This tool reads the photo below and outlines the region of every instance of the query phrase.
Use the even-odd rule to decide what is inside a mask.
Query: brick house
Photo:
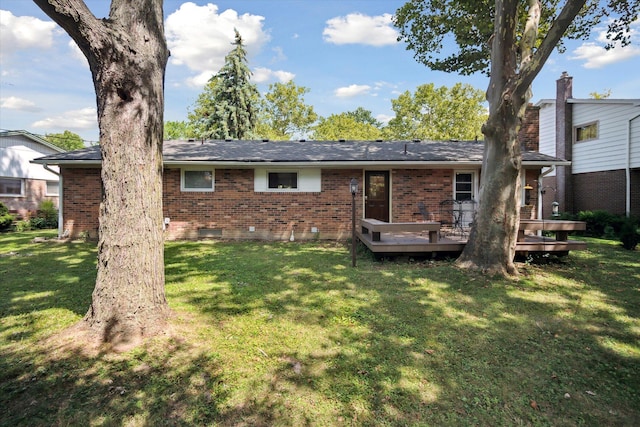
[[[165,230],[168,239],[192,239],[216,236],[222,238],[280,240],[289,239],[293,233],[295,239],[344,239],[350,236],[352,198],[349,188],[350,179],[357,178],[359,185],[356,201],[357,217],[375,218],[391,222],[407,222],[423,220],[417,203],[423,204],[434,220],[439,220],[439,203],[447,199],[477,199],[484,144],[480,142],[383,141],[166,141],[163,148],[164,170],[163,178]],[[101,200],[100,166],[101,156],[99,146],[43,157],[34,162],[60,166],[63,192],[61,231],[73,237],[85,233],[92,237],[97,237],[99,204]],[[537,179],[543,167],[569,164],[565,161],[530,150],[536,143],[523,143],[523,183]],[[523,215],[534,217],[536,198],[523,191]]]
[[[564,72],[557,81],[556,99],[544,99],[535,104],[539,109],[539,136],[540,152],[570,160],[571,164],[543,171],[543,180],[540,189],[545,188],[543,206],[550,206],[554,199],[559,202],[561,211],[575,213],[588,210],[604,210],[614,214],[640,216],[640,98],[630,99],[577,99],[572,97],[573,78]]]
[[[59,178],[57,174],[57,166],[49,169],[39,164],[32,164],[31,160],[46,155],[64,152],[64,150],[51,144],[38,136],[25,131],[2,131],[0,135],[0,201],[12,212],[22,217],[26,217],[36,212],[42,200],[52,200],[57,207],[59,200]]]

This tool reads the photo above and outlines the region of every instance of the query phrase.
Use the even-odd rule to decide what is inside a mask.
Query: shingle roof
[[[472,141],[291,141],[241,141],[208,140],[204,141],[165,141],[163,149],[164,164],[187,164],[191,162],[221,164],[295,163],[340,164],[349,165],[363,163],[404,163],[408,166],[412,164],[441,164],[460,163],[467,164],[482,163],[484,143]],[[98,145],[80,150],[41,157],[35,162],[54,164],[99,163],[102,157]],[[535,152],[523,152],[523,162],[542,165],[561,164],[570,164],[567,161]]]

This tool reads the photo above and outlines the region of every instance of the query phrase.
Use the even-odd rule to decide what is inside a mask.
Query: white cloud
[[[392,14],[385,14],[378,16],[369,16],[358,13],[354,13],[341,17],[336,17],[331,19],[326,22],[327,25],[323,32],[324,40],[330,43],[339,44],[362,44],[376,46],[392,45],[397,43],[398,31],[392,27]]]
[[[31,125],[36,128],[54,129],[73,130],[83,130],[97,128],[97,110],[93,107],[88,107],[78,110],[73,110],[65,112],[57,116],[47,118],[35,122]]]
[[[8,97],[0,99],[0,108],[5,108],[5,109],[21,111],[26,112],[37,112],[42,111],[42,108],[38,107],[34,102],[24,99],[13,96]]]
[[[68,42],[68,46],[71,52],[71,56],[75,59],[83,63],[88,69],[89,65],[88,62],[86,58],[80,49],[77,45],[73,39]]]
[[[58,25],[51,21],[43,21],[34,17],[26,16],[16,17],[11,12],[4,10],[0,10],[0,46],[2,46],[0,55],[4,55],[18,50],[35,48],[36,49],[47,49],[53,45],[53,37]]]
[[[584,68],[601,68],[619,62],[623,61],[636,56],[640,56],[640,48],[635,45],[629,45],[623,48],[618,44],[612,49],[606,50],[605,46],[609,41],[606,37],[606,29],[600,29],[597,34],[596,41],[586,42],[574,50],[569,59],[578,60],[585,60]],[[636,20],[632,25],[629,36],[633,39],[637,34],[636,28],[640,26],[640,20]]]
[[[342,87],[335,90],[335,96],[340,97],[353,97],[366,94],[370,92],[372,86],[366,85],[359,85],[353,84],[347,87]]]
[[[295,74],[281,70],[275,71],[267,68],[261,67],[257,67],[253,70],[253,74],[251,80],[255,83],[262,83],[276,80],[281,83],[287,83],[295,78]]]
[[[248,55],[258,52],[263,44],[269,40],[269,35],[262,28],[264,17],[256,15],[246,14],[239,15],[235,10],[228,9],[219,14],[218,6],[210,3],[203,6],[199,6],[191,2],[182,3],[180,8],[168,16],[165,23],[165,30],[168,46],[171,52],[170,62],[175,65],[184,65],[199,74],[189,79],[188,84],[203,84],[223,66],[225,56],[232,50],[235,37],[235,28],[239,31]]]
[[[389,123],[389,121],[395,117],[396,116],[384,114],[379,114],[374,118],[385,125]]]

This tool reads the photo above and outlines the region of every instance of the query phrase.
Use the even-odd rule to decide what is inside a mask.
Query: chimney
[[[565,71],[557,81],[556,100],[556,156],[568,160],[572,160],[573,129],[572,110],[572,105],[566,101],[572,98],[572,88],[573,78]],[[573,212],[572,170],[571,166],[558,166],[556,174],[556,194],[557,200],[560,204],[560,211]]]

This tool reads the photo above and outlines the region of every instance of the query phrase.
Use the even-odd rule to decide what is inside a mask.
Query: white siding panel
[[[574,127],[593,122],[598,122],[598,139],[589,141],[574,143],[573,150],[573,173],[583,173],[600,171],[624,169],[626,165],[627,122],[634,109],[630,104],[582,104],[578,103],[573,105],[573,117]]]
[[[551,103],[545,103],[540,106],[539,115],[539,151],[544,154],[556,157],[556,117],[555,102]],[[554,168],[553,172],[547,173],[547,176],[555,176],[556,173]]]
[[[631,149],[630,168],[640,168],[640,117],[636,117],[630,124]]]
[[[32,140],[21,135],[12,135],[10,136],[3,136],[0,140],[0,148],[7,148],[19,146],[26,147],[43,155],[54,154],[59,152]]]

